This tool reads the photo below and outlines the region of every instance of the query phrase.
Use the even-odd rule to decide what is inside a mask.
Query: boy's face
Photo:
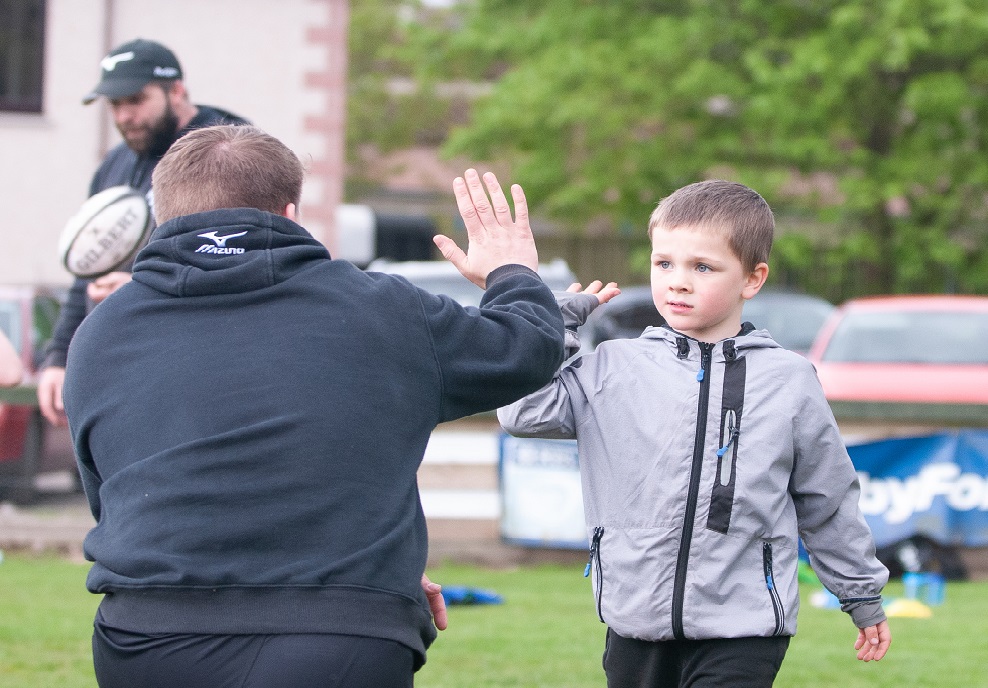
[[[724,232],[694,227],[679,227],[675,229],[656,227],[652,233],[651,286],[653,302],[670,327],[681,333],[703,342],[713,343],[736,335],[740,329],[743,303],[758,292],[768,274],[768,266],[760,262],[753,272],[747,274],[738,258],[731,250]]]

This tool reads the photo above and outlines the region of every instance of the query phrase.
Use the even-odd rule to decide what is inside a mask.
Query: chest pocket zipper
[[[720,468],[719,472],[721,485],[728,486],[731,480],[733,457],[729,450],[731,446],[737,439],[739,432],[737,422],[737,413],[732,409],[728,409],[725,415],[722,434],[726,439],[724,446],[718,449],[716,454],[720,461]]]
[[[598,616],[602,622],[604,621],[602,616],[601,607],[603,584],[602,566],[600,556],[601,541],[604,531],[603,526],[597,526],[594,530],[590,545],[590,556],[584,572],[584,577],[588,577],[592,571],[595,573],[595,581],[597,585],[597,590],[596,601]],[[594,565],[596,559],[596,568]]]
[[[772,543],[763,542],[763,566],[766,585],[772,602],[775,619],[775,627],[773,635],[778,636],[782,634],[785,623],[785,612],[774,581],[773,560]]]

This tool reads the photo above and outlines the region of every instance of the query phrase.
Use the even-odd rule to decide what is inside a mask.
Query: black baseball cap
[[[155,80],[182,79],[181,67],[173,52],[161,44],[154,41],[139,38],[121,45],[114,49],[100,61],[101,80],[93,90],[83,98],[83,103],[88,104],[103,96],[110,98],[121,98],[133,95],[141,90],[148,83]]]

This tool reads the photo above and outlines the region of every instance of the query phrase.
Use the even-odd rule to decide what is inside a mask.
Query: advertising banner
[[[988,546],[988,429],[964,429],[927,436],[889,439],[848,446],[848,451],[857,470],[861,484],[861,507],[880,547],[917,534],[925,535],[944,544],[972,547]]]
[[[585,549],[588,545],[584,516],[578,457],[575,441],[565,440],[523,439],[501,434],[500,478],[502,502],[501,534],[506,541],[524,546]]]
[[[945,544],[969,547],[988,546],[988,429],[960,429],[927,436],[889,439],[852,445],[847,448],[861,483],[860,505],[879,547],[921,534]],[[587,548],[576,441],[521,439],[502,434],[500,464],[502,511],[501,531],[505,540],[529,546]]]

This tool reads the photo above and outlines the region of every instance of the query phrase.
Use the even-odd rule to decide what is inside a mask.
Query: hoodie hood
[[[134,263],[133,279],[154,289],[173,296],[204,296],[247,292],[269,287],[287,279],[316,260],[330,258],[327,249],[298,224],[282,216],[251,208],[237,208],[211,211],[175,218],[155,228],[148,244],[139,252]]]

